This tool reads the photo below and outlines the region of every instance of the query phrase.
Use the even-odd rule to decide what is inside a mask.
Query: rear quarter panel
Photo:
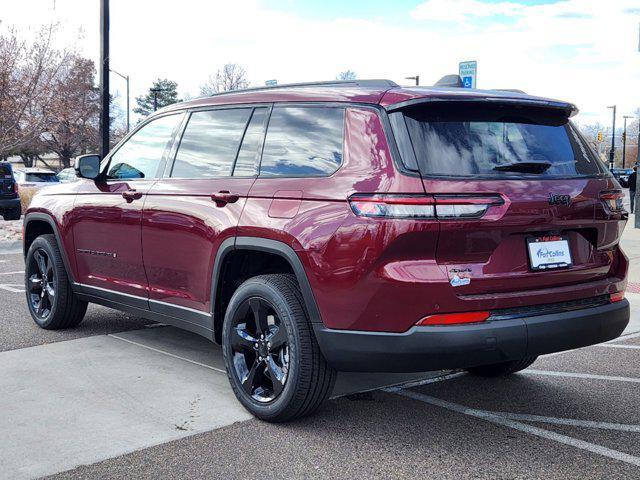
[[[398,316],[413,319],[416,314],[397,307],[410,303],[408,298],[401,297],[403,284],[392,277],[414,258],[434,258],[438,226],[430,222],[394,221],[380,221],[357,217],[353,214],[347,200],[354,193],[388,192],[423,194],[424,190],[420,178],[399,173],[393,159],[380,115],[374,108],[348,107],[345,118],[344,157],[342,167],[331,176],[318,178],[258,178],[252,187],[238,227],[238,236],[260,237],[281,241],[294,249],[301,260],[314,293],[324,324],[331,328],[346,328],[368,330],[399,330],[404,328],[392,325]],[[272,208],[275,201],[283,208]]]

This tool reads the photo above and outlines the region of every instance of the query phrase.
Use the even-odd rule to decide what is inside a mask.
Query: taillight
[[[355,194],[348,199],[353,211],[356,215],[367,217],[430,219],[439,219],[448,220],[480,218],[485,214],[489,207],[504,204],[503,198],[498,194],[482,195],[452,194],[431,196],[423,195],[394,194]]]
[[[611,212],[620,212],[624,210],[623,201],[624,197],[624,193],[619,190],[608,190],[606,191],[602,191],[599,196],[600,199]]]
[[[488,319],[491,313],[487,311],[477,311],[475,312],[454,313],[444,314],[438,314],[427,316],[415,324],[419,326],[432,325],[447,325],[471,323],[475,323],[482,322]]]
[[[368,217],[403,218],[423,218],[434,219],[435,215],[434,198],[423,195],[376,194],[366,195],[357,194],[350,197],[349,202],[354,213],[359,216]]]
[[[610,302],[613,303],[619,302],[625,299],[625,293],[624,291],[620,291],[620,292],[611,293],[610,296]]]
[[[504,199],[499,195],[435,195],[436,207],[436,216],[440,219],[453,219],[476,218],[482,217],[491,206],[496,206],[504,204]]]
[[[13,190],[16,195],[19,195],[19,187],[17,182],[14,182],[13,186]]]

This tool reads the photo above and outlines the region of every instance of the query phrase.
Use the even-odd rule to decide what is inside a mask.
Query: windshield
[[[25,182],[41,182],[54,183],[59,182],[58,177],[53,173],[28,173],[24,176],[26,177]]]
[[[0,163],[0,179],[8,178],[12,178],[12,174],[11,169],[8,165],[1,165]]]
[[[425,175],[502,177],[507,176],[568,177],[595,175],[603,172],[602,165],[566,119],[540,109],[505,106],[469,105],[450,104],[437,106],[420,106],[403,111],[409,136],[421,171]]]

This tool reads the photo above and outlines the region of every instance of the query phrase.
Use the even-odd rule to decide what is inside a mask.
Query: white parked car
[[[60,183],[59,179],[55,172],[46,169],[32,168],[28,168],[24,169],[18,169],[14,170],[14,176],[20,188],[36,188],[38,189]]]

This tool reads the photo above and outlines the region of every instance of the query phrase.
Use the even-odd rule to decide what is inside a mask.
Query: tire
[[[21,217],[21,209],[22,208],[18,207],[10,210],[5,210],[2,215],[5,221],[10,221],[19,220]]]
[[[520,360],[468,368],[467,371],[474,375],[484,377],[496,377],[509,375],[525,369],[535,362],[538,356],[533,356],[531,357],[526,357]]]
[[[46,234],[38,237],[34,240],[28,251],[25,263],[25,285],[27,304],[31,315],[36,324],[43,329],[54,330],[76,327],[83,320],[87,307],[87,302],[81,301],[72,290],[55,236],[51,234]],[[41,279],[46,278],[46,282]]]
[[[332,391],[337,373],[327,363],[320,351],[312,329],[296,279],[293,275],[281,274],[269,274],[253,277],[242,283],[234,293],[227,308],[223,328],[222,343],[225,365],[231,386],[240,403],[256,417],[269,422],[283,422],[309,415],[318,409]],[[270,324],[258,330],[256,317],[262,318],[264,311]],[[263,341],[260,337],[260,331],[267,331]],[[275,345],[287,341],[281,348]],[[278,384],[278,375],[284,380]],[[263,312],[256,316],[255,311]]]

